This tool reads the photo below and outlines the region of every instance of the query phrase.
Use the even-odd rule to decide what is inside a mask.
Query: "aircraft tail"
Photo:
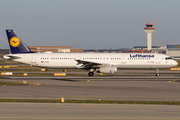
[[[8,29],[7,31],[6,29],[6,33],[7,35],[8,41],[10,48],[12,54],[27,53],[33,53],[22,40],[18,37],[14,31],[15,30]]]

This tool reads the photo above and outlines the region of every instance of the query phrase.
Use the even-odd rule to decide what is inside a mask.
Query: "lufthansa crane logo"
[[[12,37],[10,40],[10,45],[13,47],[18,47],[20,43],[20,42],[19,38],[15,37]]]

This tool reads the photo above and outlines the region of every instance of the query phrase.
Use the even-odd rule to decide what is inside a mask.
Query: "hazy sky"
[[[53,45],[60,46],[64,45],[71,46],[74,48],[81,48],[85,49],[94,48],[131,48],[134,46],[142,45],[146,45],[147,41],[146,42],[147,37],[144,31],[145,24],[150,21],[153,23],[156,30],[152,35],[152,45],[163,46],[169,44],[180,44],[180,38],[179,40],[180,30],[180,0],[0,0],[0,48],[9,48],[5,31],[5,29],[14,29],[20,38],[29,46],[37,46],[35,45],[44,46]]]

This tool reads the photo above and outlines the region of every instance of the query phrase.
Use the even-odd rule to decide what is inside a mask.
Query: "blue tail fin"
[[[6,31],[6,32],[10,48],[12,54],[27,53],[33,53],[22,40],[18,37],[14,31],[14,30],[9,29],[7,30]]]

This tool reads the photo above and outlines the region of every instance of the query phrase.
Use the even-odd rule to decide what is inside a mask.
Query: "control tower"
[[[144,30],[147,34],[147,49],[150,50],[152,49],[152,34],[155,30],[154,26],[153,28],[153,23],[149,23],[151,22],[147,23],[145,28],[144,29]]]

